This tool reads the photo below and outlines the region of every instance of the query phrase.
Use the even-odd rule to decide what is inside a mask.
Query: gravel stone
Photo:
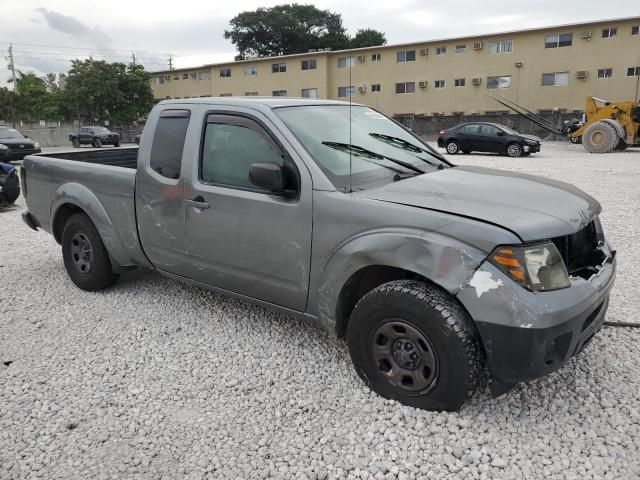
[[[170,280],[148,270],[127,271],[112,289],[89,294],[76,288],[64,272],[60,248],[49,234],[31,232],[20,220],[25,207],[22,197],[14,208],[0,210],[0,479],[44,478],[150,478],[227,479],[282,478],[339,479],[488,479],[497,478],[640,479],[640,329],[605,327],[584,351],[556,373],[520,386],[495,400],[484,390],[457,414],[416,410],[382,398],[367,389],[352,368],[346,344],[309,323]],[[605,233],[618,252],[619,268],[607,321],[640,322],[640,153],[635,149],[604,155],[589,155],[580,144],[545,142],[540,153],[527,158],[514,159],[491,155],[461,155],[449,158],[455,162],[532,173],[572,182],[602,202]]]

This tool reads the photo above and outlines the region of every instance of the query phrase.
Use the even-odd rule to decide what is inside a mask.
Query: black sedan
[[[21,160],[27,155],[41,152],[39,144],[25,136],[15,129],[10,127],[0,126],[0,145],[4,145],[5,148],[0,147],[0,161],[7,162],[14,160]]]
[[[456,154],[461,152],[468,153],[473,151],[505,154],[511,157],[526,156],[541,150],[541,139],[535,136],[521,134],[503,125],[485,122],[475,122],[473,123],[465,123],[439,132],[438,146],[446,149],[448,154]]]

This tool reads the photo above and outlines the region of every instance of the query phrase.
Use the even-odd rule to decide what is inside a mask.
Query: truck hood
[[[531,241],[572,234],[586,226],[601,210],[600,204],[593,198],[572,185],[543,177],[479,167],[467,166],[456,166],[391,183],[384,186],[360,191],[353,194],[364,198],[444,212],[470,218],[500,226],[514,233],[524,241]]]

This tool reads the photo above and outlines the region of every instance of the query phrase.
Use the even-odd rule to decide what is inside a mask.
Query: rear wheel
[[[460,152],[460,146],[458,142],[454,140],[450,140],[452,141],[447,142],[446,147],[447,153],[452,155],[456,154]]]
[[[617,147],[619,140],[614,127],[608,123],[599,121],[590,125],[586,128],[582,137],[583,144],[586,150],[591,153],[607,153],[612,151]]]
[[[523,149],[522,148],[519,144],[515,143],[512,143],[507,146],[507,148],[506,152],[508,156],[514,158],[521,157],[523,153]]]
[[[404,404],[430,410],[458,410],[473,393],[482,380],[482,357],[478,339],[470,319],[462,307],[446,292],[437,287],[416,281],[402,280],[384,284],[365,295],[357,304],[349,320],[347,336],[351,357],[357,372],[368,386],[382,396],[397,400]]]
[[[96,138],[93,141],[93,146],[96,148],[100,148],[102,147],[102,143],[100,139]]]
[[[62,250],[65,267],[70,278],[79,288],[88,291],[94,291],[103,289],[113,285],[118,280],[118,275],[113,271],[107,251],[95,227],[89,218],[83,213],[78,213],[70,217],[65,225],[62,237]]]

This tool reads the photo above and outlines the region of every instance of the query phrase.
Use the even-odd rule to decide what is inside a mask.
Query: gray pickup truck
[[[123,270],[137,266],[153,268],[170,277],[235,296],[317,322],[346,340],[357,372],[371,388],[382,395],[418,408],[456,411],[489,376],[493,395],[501,395],[515,384],[553,372],[577,354],[602,326],[615,276],[616,258],[604,237],[598,217],[602,207],[593,198],[569,184],[533,176],[483,168],[453,165],[411,132],[380,113],[365,106],[339,102],[296,99],[201,98],[160,102],[151,112],[138,148],[28,156],[20,172],[28,208],[23,217],[28,227],[45,229],[61,244],[65,267],[72,281],[85,291],[111,287]]]

